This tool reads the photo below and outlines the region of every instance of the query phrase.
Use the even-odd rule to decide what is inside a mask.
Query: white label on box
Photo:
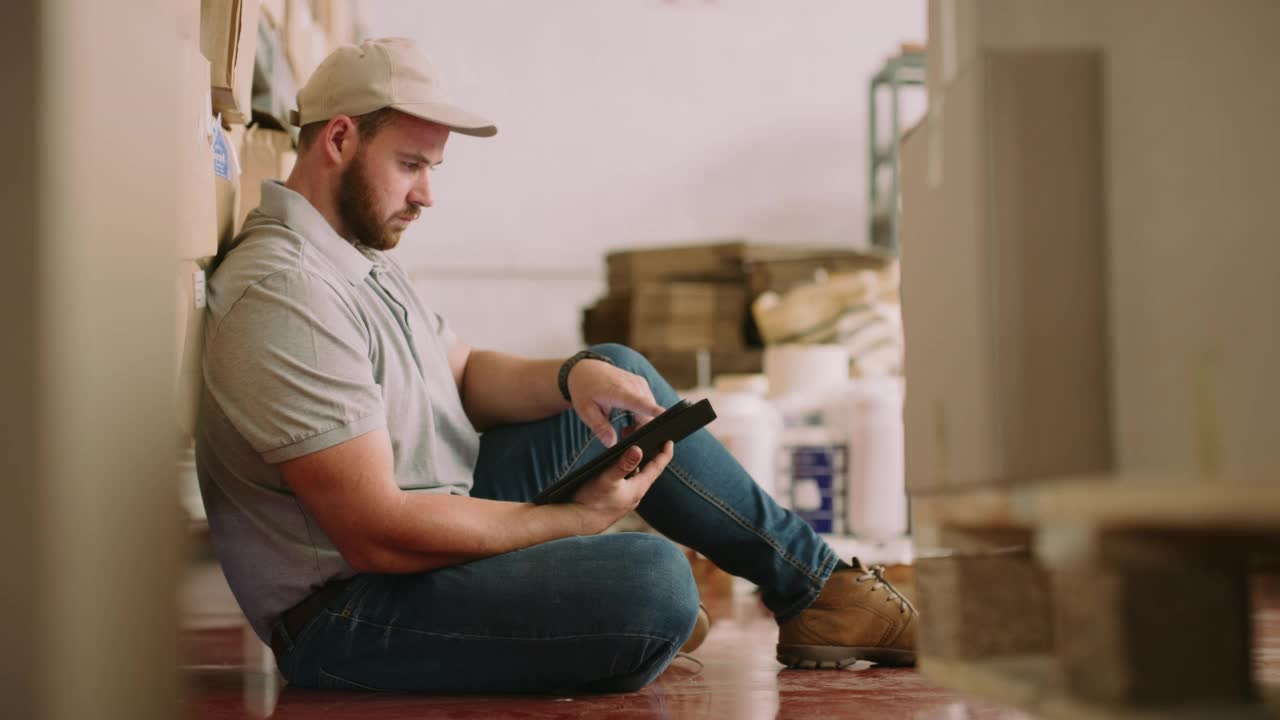
[[[192,272],[193,293],[192,293],[194,309],[200,310],[207,307],[206,286],[206,276],[204,270],[197,270]]]

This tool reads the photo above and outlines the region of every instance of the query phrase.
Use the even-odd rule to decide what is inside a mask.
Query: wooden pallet
[[[1012,487],[959,489],[912,496],[914,536],[925,557],[916,563],[921,616],[921,668],[934,682],[1058,718],[1248,718],[1277,716],[1280,705],[1254,684],[1249,579],[1252,571],[1280,556],[1280,486],[1175,482],[1099,476]]]

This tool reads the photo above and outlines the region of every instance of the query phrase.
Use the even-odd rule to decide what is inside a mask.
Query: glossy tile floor
[[[968,699],[933,686],[916,671],[856,666],[842,671],[787,671],[772,658],[777,627],[752,595],[732,594],[704,597],[713,617],[712,631],[696,655],[705,666],[680,658],[654,683],[636,694],[596,696],[436,696],[314,691],[282,686],[276,675],[252,670],[243,650],[237,629],[190,632],[184,637],[189,666],[186,716],[198,720],[241,718],[302,718],[384,720],[418,718],[658,718],[868,718],[928,720],[991,720],[1029,717],[1015,710]],[[1257,658],[1259,679],[1264,686],[1280,686],[1280,583],[1269,582],[1259,593]]]

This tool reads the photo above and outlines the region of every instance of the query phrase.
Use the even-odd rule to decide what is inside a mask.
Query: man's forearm
[[[358,571],[390,574],[422,572],[521,549],[559,538],[594,533],[600,531],[570,505],[538,505],[488,500],[463,496],[405,492],[382,528],[361,551],[356,567]]]
[[[480,431],[498,424],[538,421],[568,409],[569,405],[560,394],[557,382],[558,372],[563,360],[534,360],[497,352],[476,350],[469,354],[462,377],[461,392],[464,408],[473,425]]]

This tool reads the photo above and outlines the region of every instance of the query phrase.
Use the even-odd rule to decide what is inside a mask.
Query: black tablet
[[[578,488],[583,484],[617,462],[628,448],[639,445],[643,453],[642,466],[650,458],[656,456],[667,441],[678,442],[714,420],[716,416],[708,400],[704,399],[692,404],[682,399],[666,411],[641,427],[580,468],[543,489],[533,500],[536,505],[570,501]]]

